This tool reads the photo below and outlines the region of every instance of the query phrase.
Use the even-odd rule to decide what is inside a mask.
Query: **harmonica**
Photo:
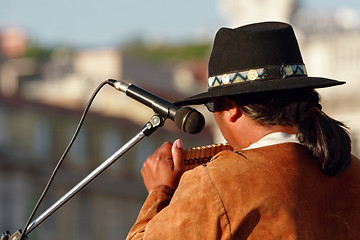
[[[231,150],[232,152],[233,148],[228,144],[211,144],[213,145],[209,145],[191,148],[184,150],[184,161],[186,170],[188,170],[192,169],[197,166],[204,164],[210,160],[213,156],[222,151],[227,150]]]

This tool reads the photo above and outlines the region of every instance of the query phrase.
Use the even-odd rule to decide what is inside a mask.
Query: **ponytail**
[[[261,124],[272,125],[280,125],[289,126],[294,125],[298,128],[297,137],[299,140],[317,160],[320,168],[328,175],[334,176],[347,167],[351,161],[351,141],[346,126],[342,123],[327,116],[321,109],[320,101],[318,93],[312,89],[303,89],[299,90],[294,90],[267,92],[259,94],[251,94],[235,96],[229,96],[230,99],[236,101],[243,112],[248,116],[256,120]]]
[[[314,107],[307,110],[297,125],[298,129],[297,137],[301,143],[305,145],[310,152],[317,158],[320,168],[327,174],[333,176],[346,168],[351,163],[351,141],[346,128],[344,124],[327,116],[324,112],[317,108]]]

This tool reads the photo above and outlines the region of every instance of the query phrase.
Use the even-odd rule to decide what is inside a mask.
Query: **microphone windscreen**
[[[183,107],[178,110],[175,115],[174,120],[175,123],[178,128],[187,133],[194,134],[199,133],[203,128],[205,124],[205,120],[202,114],[196,110],[189,107]]]

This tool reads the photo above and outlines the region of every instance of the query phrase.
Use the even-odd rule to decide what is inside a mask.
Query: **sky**
[[[67,44],[86,47],[111,46],[139,38],[146,38],[155,41],[184,41],[213,35],[219,28],[226,25],[226,21],[218,10],[219,0],[110,0],[9,0],[1,2],[0,11],[0,27],[15,26],[22,27],[33,41],[46,44]],[[343,6],[349,7],[360,12],[360,0],[301,0],[300,4],[305,8],[312,9],[331,9]]]

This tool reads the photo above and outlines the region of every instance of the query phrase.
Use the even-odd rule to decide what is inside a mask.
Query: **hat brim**
[[[322,88],[334,86],[344,84],[344,81],[339,81],[325,78],[313,77],[309,77],[306,76],[302,77],[295,77],[283,79],[262,80],[250,81],[236,84],[232,84],[221,86],[215,87],[210,89],[206,92],[195,95],[173,103],[174,105],[178,106],[191,105],[195,105],[204,104],[215,98],[219,97],[252,93],[258,93],[271,91],[288,90],[294,89],[313,88]]]

